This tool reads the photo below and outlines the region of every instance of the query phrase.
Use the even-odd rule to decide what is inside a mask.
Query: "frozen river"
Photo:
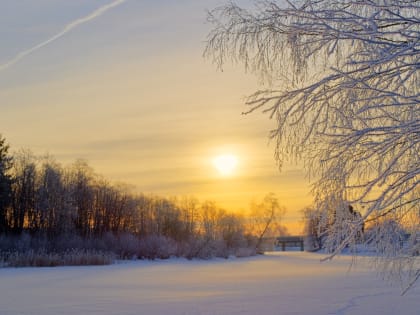
[[[318,254],[293,252],[271,254],[256,257],[224,260],[218,259],[208,261],[176,259],[160,261],[135,261],[106,266],[38,268],[0,268],[0,315],[53,315],[64,314],[97,315],[160,314],[177,315],[290,314],[304,315],[349,314],[372,315],[381,314],[420,315],[420,290],[418,286],[402,297],[398,286],[393,287],[379,279],[373,271],[358,263],[349,273],[350,257],[342,257],[331,262],[320,263]]]

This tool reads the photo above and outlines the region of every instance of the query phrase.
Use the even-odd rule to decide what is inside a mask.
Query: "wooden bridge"
[[[286,251],[287,246],[288,247],[300,247],[300,251],[304,251],[304,237],[302,236],[282,236],[276,238],[276,247],[281,247],[282,251]]]

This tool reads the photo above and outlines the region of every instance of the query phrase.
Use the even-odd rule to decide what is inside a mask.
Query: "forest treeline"
[[[263,236],[280,227],[277,223],[284,211],[273,194],[269,194],[259,203],[253,203],[249,215],[227,212],[212,201],[200,202],[193,197],[168,198],[132,192],[130,188],[122,184],[113,184],[95,173],[87,162],[79,160],[69,166],[64,167],[50,156],[36,157],[31,152],[23,150],[11,155],[5,139],[0,136],[0,265],[45,265],[81,263],[76,257],[90,257],[93,263],[110,262],[112,256],[116,258],[164,258],[175,256],[208,258],[216,256],[225,257],[230,255],[245,256],[255,254],[260,246]],[[63,262],[68,256],[71,261]]]

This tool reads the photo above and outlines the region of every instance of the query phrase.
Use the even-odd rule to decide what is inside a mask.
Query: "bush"
[[[257,252],[255,247],[240,247],[242,248],[237,248],[235,251],[235,257],[239,258],[253,256],[257,255]]]
[[[116,259],[167,259],[174,256],[179,257],[206,259],[217,257],[227,258],[232,255],[239,257],[244,257],[256,254],[254,239],[249,237],[237,238],[228,242],[224,239],[218,239],[197,235],[181,241],[177,241],[165,236],[157,235],[152,235],[141,237],[128,233],[117,235],[109,232],[101,236],[84,238],[77,235],[66,234],[57,236],[51,239],[42,234],[35,234],[23,233],[19,236],[9,235],[0,235],[0,267],[28,267],[33,266],[46,267],[69,265],[101,265],[110,264]]]
[[[152,235],[144,238],[140,240],[139,245],[139,251],[138,258],[149,259],[167,259],[171,257],[171,256],[175,256],[178,252],[177,243],[173,240],[164,236]]]

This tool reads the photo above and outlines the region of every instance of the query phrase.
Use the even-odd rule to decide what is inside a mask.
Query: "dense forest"
[[[64,167],[50,156],[38,157],[25,149],[11,155],[6,139],[0,136],[0,265],[11,266],[34,265],[89,264],[108,263],[116,259],[146,258],[150,259],[177,256],[192,258],[228,257],[229,255],[246,256],[257,253],[262,244],[262,238],[270,233],[278,234],[285,230],[278,223],[284,211],[274,194],[269,194],[260,202],[253,202],[250,212],[246,215],[229,212],[221,208],[213,201],[200,202],[193,197],[167,198],[133,192],[127,185],[111,183],[93,171],[86,161],[79,160],[68,166]]]

